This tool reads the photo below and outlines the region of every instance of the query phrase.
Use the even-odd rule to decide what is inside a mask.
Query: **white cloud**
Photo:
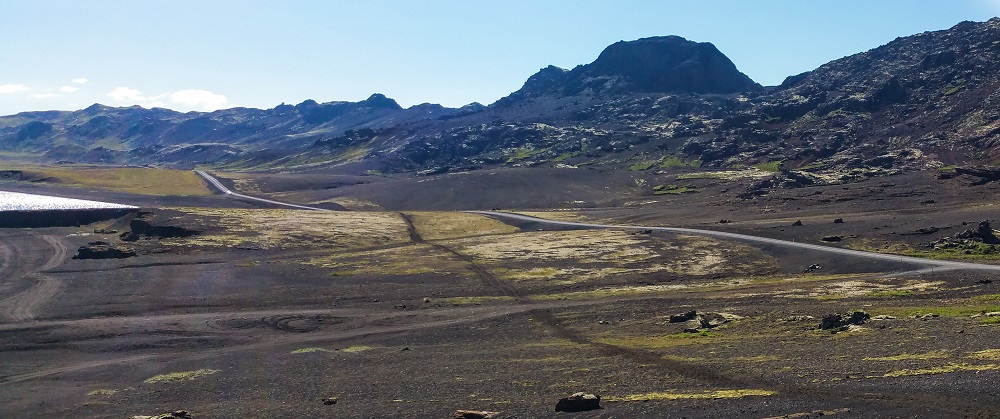
[[[136,104],[147,108],[158,107],[167,107],[184,110],[212,111],[229,107],[228,100],[224,95],[217,94],[206,90],[190,89],[152,96],[145,96],[140,90],[127,87],[120,86],[105,95],[120,104]]]
[[[67,93],[71,93],[79,90],[79,88],[77,87],[70,86],[66,85],[59,88],[59,91]]]
[[[77,84],[84,84],[88,82],[89,80],[85,78],[76,78],[72,80],[72,83]]]
[[[40,93],[38,94],[34,94],[30,96],[37,99],[43,99],[50,98],[58,97],[62,96],[56,93]]]
[[[20,92],[32,90],[29,87],[22,84],[4,84],[0,86],[0,94],[8,94]]]
[[[199,107],[206,111],[213,111],[227,107],[227,99],[225,96],[204,90],[189,89],[180,91],[170,94],[170,98],[171,102],[184,105],[192,108]]]
[[[141,95],[141,91],[127,87],[119,86],[107,94],[107,96],[118,102],[141,102],[147,99]]]

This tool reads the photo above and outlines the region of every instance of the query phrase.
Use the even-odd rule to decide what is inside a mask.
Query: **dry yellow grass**
[[[880,357],[867,357],[862,359],[866,361],[884,361],[888,362],[895,361],[918,360],[942,359],[949,358],[952,356],[948,351],[940,350],[918,354],[913,354],[905,353],[897,355]]]
[[[194,173],[190,171],[149,168],[99,168],[81,167],[77,168],[59,167],[38,167],[24,166],[16,169],[37,173],[43,176],[53,178],[56,182],[73,186],[91,187],[138,194],[151,195],[212,195],[204,181]]]
[[[211,375],[221,372],[220,370],[208,369],[201,369],[193,371],[177,372],[157,375],[146,380],[144,382],[149,384],[156,383],[171,382],[193,380],[204,376]]]
[[[505,279],[526,281],[544,280],[568,283],[585,281],[620,275],[664,272],[682,275],[710,275],[724,273],[744,273],[753,271],[755,266],[735,261],[731,257],[749,251],[747,247],[703,237],[681,236],[670,242],[616,230],[582,230],[576,231],[535,232],[500,235],[486,238],[470,238],[447,241],[447,245],[492,267],[497,275]]]
[[[429,245],[423,244],[378,250],[354,252],[338,252],[327,255],[313,257],[303,260],[303,263],[332,269],[336,275],[358,275],[362,274],[377,275],[412,275],[436,272],[443,275],[467,275],[466,263],[455,256]]]
[[[185,238],[164,240],[163,243],[182,246],[191,245],[217,247],[235,246],[245,243],[252,243],[262,248],[292,248],[309,247],[343,249],[407,242],[409,238],[407,225],[397,213],[329,212],[301,210],[269,209],[177,208],[183,212],[203,216],[212,217],[221,229]]]
[[[501,234],[518,232],[519,229],[496,220],[482,215],[454,212],[416,212],[408,214],[421,237],[426,240],[437,240],[461,238],[477,236]]]
[[[777,393],[771,390],[755,389],[737,389],[735,390],[715,390],[700,392],[657,392],[613,397],[606,397],[604,400],[608,402],[622,402],[643,401],[666,400],[699,399],[734,399],[755,396],[760,397],[773,395]]]
[[[520,211],[516,213],[534,217],[545,219],[572,222],[593,222],[578,212],[572,211],[555,211],[533,212],[522,212]]]
[[[964,364],[949,363],[949,364],[938,366],[919,369],[905,369],[890,371],[881,377],[891,378],[907,376],[928,375],[933,375],[957,372],[976,371],[983,371],[1000,370],[1000,365],[994,364]]]

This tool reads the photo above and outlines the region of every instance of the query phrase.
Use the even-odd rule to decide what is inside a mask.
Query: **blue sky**
[[[0,115],[30,110],[77,110],[91,104],[160,106],[183,111],[243,106],[264,108],[311,99],[319,101],[361,100],[378,91],[407,106],[429,101],[455,107],[475,101],[487,104],[519,88],[527,77],[549,64],[567,68],[591,62],[612,42],[662,35],[678,35],[698,42],[711,42],[734,61],[740,70],[764,85],[775,85],[787,76],[810,70],[831,60],[876,47],[901,36],[948,28],[963,20],[984,21],[1000,14],[1000,0],[841,0],[837,1],[771,0],[605,1],[571,0],[489,2],[469,0],[429,1],[383,0],[348,1],[160,0],[84,1],[0,0]]]

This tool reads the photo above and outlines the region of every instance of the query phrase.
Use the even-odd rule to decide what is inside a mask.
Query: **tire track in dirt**
[[[528,299],[524,298],[520,292],[514,287],[506,283],[501,279],[497,277],[480,265],[472,258],[440,243],[434,242],[428,242],[424,240],[417,230],[410,216],[400,212],[399,214],[407,225],[409,235],[412,242],[419,244],[426,244],[452,255],[462,260],[484,285],[499,291],[502,295],[511,297],[519,303],[526,304],[532,303]]]
[[[838,399],[847,402],[880,403],[903,406],[926,401],[928,408],[949,409],[956,411],[981,411],[988,407],[979,402],[934,394],[922,394],[918,396],[882,393],[859,394],[855,392],[779,383],[754,382],[748,378],[738,378],[724,373],[715,368],[694,363],[667,359],[655,352],[596,341],[566,325],[553,314],[553,308],[532,307],[525,311],[561,338],[594,348],[607,356],[620,356],[631,360],[641,365],[654,366],[668,373],[675,374],[687,379],[726,389],[755,388],[765,388],[786,396],[816,399]],[[533,306],[534,302],[478,264],[473,258],[441,244],[428,243],[455,256],[466,262],[468,266],[484,283],[513,298],[522,306]],[[411,239],[415,242],[424,243],[409,217],[401,213],[408,226]]]
[[[56,295],[62,288],[62,282],[53,276],[43,274],[44,271],[55,268],[63,263],[68,253],[67,248],[60,238],[45,234],[42,239],[52,247],[53,255],[39,268],[31,271],[22,276],[36,281],[34,286],[22,292],[10,297],[0,302],[0,316],[11,322],[21,322],[34,320],[37,308]]]

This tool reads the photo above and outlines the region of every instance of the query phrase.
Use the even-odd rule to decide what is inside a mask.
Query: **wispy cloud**
[[[205,90],[193,89],[188,89],[170,93],[152,96],[146,96],[139,90],[123,86],[119,86],[105,95],[116,102],[124,104],[136,104],[147,108],[158,107],[165,107],[169,104],[179,105],[178,107],[191,110],[212,111],[225,108],[229,106],[226,96]]]
[[[55,93],[37,93],[39,94],[35,94],[31,95],[32,98],[41,99],[60,97],[62,95]]]
[[[207,111],[211,111],[226,108],[228,100],[224,95],[216,94],[206,90],[189,89],[180,91],[170,94],[170,98],[171,102],[184,105],[193,108],[200,108]]]
[[[77,84],[84,84],[88,82],[90,80],[80,77],[82,78],[76,78],[71,81],[72,83]]]
[[[107,96],[118,102],[129,102],[136,103],[143,102],[147,99],[141,95],[141,91],[123,86],[119,86],[107,94]]]
[[[66,85],[59,88],[59,91],[67,93],[72,93],[76,91],[81,90],[77,87]]]
[[[31,91],[31,88],[25,85],[21,84],[2,84],[0,87],[0,94],[9,94],[27,91]]]

